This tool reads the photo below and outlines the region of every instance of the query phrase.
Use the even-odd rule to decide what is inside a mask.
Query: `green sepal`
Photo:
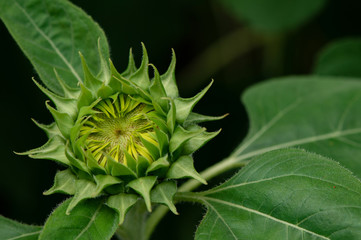
[[[61,193],[65,194],[74,195],[76,191],[75,184],[75,180],[76,182],[77,178],[70,169],[65,169],[67,170],[59,171],[57,172],[54,179],[54,183],[52,187],[48,190],[43,193],[45,195],[49,195],[55,193]]]
[[[97,186],[95,191],[92,196],[92,197],[96,197],[106,188],[110,186],[123,183],[123,181],[117,178],[110,175],[95,175],[94,178],[95,181]]]
[[[200,92],[198,94],[191,98],[178,98],[174,99],[174,102],[176,106],[176,118],[179,123],[183,123],[188,117],[196,104],[205,94],[211,86],[213,83],[213,79],[210,84]]]
[[[173,181],[166,181],[168,182],[163,182],[157,185],[151,192],[151,201],[155,203],[158,203],[166,205],[174,214],[179,215],[173,202],[173,198],[175,194],[177,191],[177,186],[175,182]]]
[[[145,157],[141,156],[139,156],[138,155],[136,168],[137,172],[137,176],[140,177],[145,176],[146,171],[149,166],[150,165],[149,160],[148,161]]]
[[[119,216],[119,223],[117,224],[121,225],[124,221],[125,216],[129,209],[137,202],[138,196],[134,194],[131,194],[121,193],[116,195],[110,196],[107,200],[106,205],[113,209],[117,211]]]
[[[175,53],[173,48],[172,51],[172,59],[170,65],[168,69],[160,78],[162,82],[167,95],[169,97],[173,99],[177,98],[179,96],[178,89],[176,82],[175,74],[176,58]]]
[[[100,60],[100,66],[101,68],[99,74],[97,75],[98,79],[99,77],[102,83],[103,82],[107,84],[110,78],[111,73],[110,72],[110,68],[108,64],[108,60],[106,59],[109,57],[104,57],[101,47],[101,40],[102,40],[99,36],[97,41],[98,45],[98,52]],[[104,39],[103,40],[104,42]]]
[[[137,172],[137,161],[127,152],[129,151],[123,150],[122,151],[124,154],[126,159],[126,163],[125,165],[126,165],[135,172]]]
[[[106,167],[107,172],[113,176],[117,177],[124,176],[130,176],[133,178],[137,178],[137,174],[131,169],[127,166],[114,160],[111,156],[107,156],[107,162],[105,167]]]
[[[205,131],[187,141],[183,146],[182,153],[183,155],[187,155],[191,154],[199,149],[203,146],[209,141],[218,135],[221,131],[221,129],[215,132],[207,132]]]
[[[103,84],[99,89],[97,92],[97,96],[103,99],[105,99],[114,94],[115,93],[114,88],[113,90],[110,86],[106,85],[103,82]]]
[[[90,151],[85,151],[87,152],[84,152],[85,157],[87,166],[93,174],[103,174],[103,175],[107,174],[107,172],[105,168],[98,164],[97,160],[95,159]]]
[[[38,122],[34,119],[31,119],[35,124],[45,132],[49,139],[56,135],[61,135],[61,133],[58,128],[55,122],[52,123],[48,125],[42,124]]]
[[[69,215],[72,209],[79,203],[83,200],[91,198],[93,198],[93,194],[95,193],[97,189],[97,185],[89,180],[80,179],[75,182],[76,192],[69,205],[66,211],[66,214]]]
[[[130,182],[129,182],[127,186],[131,188],[141,195],[142,196],[144,200],[148,211],[150,212],[152,211],[151,207],[150,192],[156,182],[157,177],[155,176],[148,176],[144,177],[138,178]]]
[[[160,156],[163,156],[164,154],[168,153],[169,145],[169,138],[167,134],[163,131],[157,128],[154,128],[154,132],[155,131],[159,146],[159,150]]]
[[[170,140],[169,147],[169,151],[172,153],[174,153],[182,147],[186,142],[205,131],[205,128],[196,129],[196,130],[189,131],[178,125],[173,135]]]
[[[121,84],[121,88],[122,87],[120,92],[125,93],[123,94],[131,95],[138,94],[137,90],[135,90],[135,89],[129,81],[123,76],[117,76],[113,75],[113,79],[114,78]]]
[[[185,126],[211,121],[221,120],[222,119],[229,115],[228,113],[221,116],[208,116],[192,112],[191,112],[188,117],[184,123]]]
[[[173,163],[167,173],[167,178],[172,179],[179,179],[189,177],[193,178],[206,185],[207,185],[207,183],[199,174],[195,169],[193,164],[193,160],[191,156],[183,156]]]
[[[80,83],[80,87],[81,91],[79,97],[78,96],[78,101],[77,108],[80,109],[84,106],[88,106],[92,104],[96,99],[96,98],[92,92],[85,86],[83,85],[85,84]]]
[[[55,68],[53,69],[57,80],[58,80],[59,84],[61,87],[64,93],[64,97],[66,98],[70,98],[77,99],[79,95],[80,92],[78,88],[73,88],[67,85],[64,81],[59,75]]]
[[[174,130],[176,126],[176,119],[177,109],[175,104],[173,100],[171,99],[169,99],[170,103],[170,109],[167,115],[167,123],[168,129],[171,134],[173,134]]]
[[[158,147],[144,139],[140,134],[139,136],[140,138],[142,143],[144,146],[149,152],[153,159],[156,159],[160,157],[160,152],[158,148]]]
[[[66,146],[65,152],[66,156],[70,162],[73,168],[76,167],[77,169],[82,171],[86,173],[90,176],[91,175],[91,171],[90,173],[89,169],[85,163],[77,158],[69,148],[69,143],[67,143]]]
[[[146,100],[147,100],[147,102],[151,101],[151,97],[152,98],[149,93],[145,90],[138,86],[134,83],[127,79],[122,76],[119,78],[115,78],[118,79],[120,81],[123,87],[123,92],[129,95],[139,95]]]
[[[168,132],[169,131],[168,126],[166,122],[159,114],[154,111],[147,113],[146,116],[157,125],[158,128],[164,132]]]
[[[47,108],[51,113],[60,131],[65,138],[68,139],[70,135],[70,131],[74,124],[74,122],[70,115],[66,113],[59,112],[49,105],[48,101],[46,101],[46,106]]]
[[[129,56],[128,65],[125,71],[120,74],[117,75],[121,75],[127,78],[128,78],[137,71],[137,69],[135,65],[134,59],[132,51],[131,47],[129,51]]]
[[[115,91],[117,92],[121,92],[122,90],[122,86],[121,82],[117,79],[114,77],[120,78],[121,76],[117,70],[115,68],[112,61],[110,60],[109,60],[111,72],[111,74],[108,85],[110,87]]]
[[[146,90],[149,88],[150,82],[148,73],[148,69],[149,61],[147,52],[145,47],[143,43],[142,42],[142,46],[143,54],[142,61],[141,65],[138,70],[129,77],[129,80],[133,83],[137,85],[139,87],[144,90]]]
[[[168,112],[169,108],[169,104],[167,99],[165,99],[167,96],[163,85],[161,79],[160,81],[160,76],[158,71],[155,66],[151,64],[150,66],[152,66],[154,70],[154,78],[151,83],[151,85],[149,89],[151,95],[156,103],[161,107],[164,112]]]
[[[49,139],[43,146],[21,153],[17,153],[15,154],[22,155],[29,155],[29,157],[36,159],[46,159],[53,160],[60,163],[65,165],[70,166],[70,163],[65,154],[65,145],[64,141],[61,136],[56,135],[55,136]]]
[[[81,52],[79,52],[79,53],[81,60],[84,76],[84,81],[83,83],[90,91],[95,92],[98,90],[102,83],[102,82],[95,77],[91,72]]]
[[[146,174],[157,172],[158,173],[154,175],[161,176],[165,175],[165,174],[168,169],[170,165],[169,161],[168,160],[168,155],[167,155],[165,156],[164,156],[151,163],[151,164],[148,168],[146,172]]]
[[[63,113],[67,113],[72,117],[70,118],[75,119],[77,111],[77,104],[76,100],[71,98],[65,98],[58,95],[54,93],[42,86],[33,78],[32,79],[33,81],[42,92],[50,98],[52,102],[56,105],[58,111]]]

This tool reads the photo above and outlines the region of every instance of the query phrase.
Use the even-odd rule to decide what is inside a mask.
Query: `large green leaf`
[[[72,87],[76,87],[78,82],[83,79],[82,67],[79,55],[79,50],[84,55],[89,67],[96,75],[101,71],[101,64],[98,49],[98,39],[100,39],[100,47],[103,57],[109,59],[109,51],[107,41],[104,33],[100,27],[83,11],[66,0],[0,0],[0,17],[22,50],[29,59],[39,74],[41,79],[46,86],[55,92],[62,94],[63,90],[55,74],[54,69],[67,85]]]
[[[220,239],[224,240],[233,239],[273,240],[302,239],[306,240],[311,239],[356,240],[361,239],[361,182],[349,171],[333,161],[318,155],[297,149],[284,149],[270,152],[258,157],[227,182],[213,189],[199,193],[180,193],[178,198],[203,203],[208,210],[197,231],[195,239],[199,240],[208,239]]]
[[[349,38],[345,39],[342,39],[331,43],[324,48],[321,52],[317,59],[314,72],[320,75],[346,76],[353,77],[361,77],[361,38]]]
[[[41,231],[42,227],[23,224],[6,218],[0,215],[0,239],[5,240],[17,239],[20,240],[34,240],[38,239],[38,237]]]
[[[247,21],[251,27],[265,31],[282,31],[291,29],[297,27],[305,22],[315,15],[321,9],[325,2],[325,0],[292,0],[294,1],[286,0],[219,0],[225,7],[239,19]]]
[[[57,208],[49,217],[40,236],[40,240],[76,239],[81,240],[91,240],[95,239],[100,240],[106,240],[111,238],[117,227],[118,221],[118,217],[117,213],[105,205],[101,199],[96,199],[86,200],[77,205],[71,212],[70,215],[65,214],[71,199],[68,199]]]
[[[321,77],[285,77],[254,86],[243,94],[243,100],[250,118],[250,129],[248,135],[226,161],[230,163],[242,163],[254,156],[273,150],[290,147],[301,147],[316,153],[333,158],[352,171],[357,176],[361,178],[361,81],[341,78]]]

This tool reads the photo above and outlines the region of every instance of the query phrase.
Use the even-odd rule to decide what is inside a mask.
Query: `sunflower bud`
[[[53,187],[44,193],[49,194],[60,192],[74,196],[67,210],[68,215],[81,200],[103,196],[107,205],[119,212],[119,224],[123,221],[126,212],[136,202],[139,197],[143,198],[148,210],[151,211],[152,203],[159,203],[168,206],[173,213],[178,214],[172,200],[177,190],[176,179],[185,178],[193,178],[205,184],[207,183],[194,168],[192,154],[220,132],[208,132],[197,123],[221,119],[225,116],[211,117],[192,112],[195,105],[204,95],[212,83],[194,97],[188,98],[179,97],[175,77],[175,53],[166,74],[160,75],[155,67],[149,63],[146,48],[143,44],[143,59],[140,67],[136,68],[131,51],[127,68],[121,75],[110,62],[110,68],[104,59],[100,57],[103,67],[101,76],[94,76],[81,55],[84,78],[77,89],[69,88],[62,79],[58,78],[64,92],[63,96],[57,95],[34,81],[37,85],[52,101],[56,108],[46,101],[46,105],[56,121],[48,126],[34,122],[47,133],[49,141],[42,146],[24,153],[33,158],[48,159],[56,161],[67,168],[56,174]],[[149,78],[149,65],[154,69],[154,78]]]

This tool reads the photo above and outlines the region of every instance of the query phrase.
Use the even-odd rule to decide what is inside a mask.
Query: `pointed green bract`
[[[176,109],[176,117],[178,122],[183,123],[188,117],[192,110],[196,104],[205,94],[211,86],[213,83],[213,79],[212,81],[208,86],[195,96],[191,98],[176,98],[174,101]]]
[[[169,207],[169,208],[174,214],[178,215],[178,213],[174,204],[173,203],[173,198],[175,194],[177,191],[177,187],[175,182],[171,181],[167,182],[163,182],[157,185],[151,193],[151,198],[152,202],[159,203],[163,204]]]
[[[133,194],[131,194],[119,193],[121,194],[110,196],[108,199],[106,204],[111,208],[112,208],[118,212],[119,216],[119,224],[122,224],[124,220],[125,216],[127,212],[136,202],[138,198],[137,195]]]
[[[27,155],[32,158],[37,159],[50,159],[69,166],[70,165],[70,161],[68,159],[65,154],[65,145],[64,140],[58,135],[56,135],[49,139],[47,143],[40,147],[26,152],[20,153],[17,154],[22,155]]]
[[[151,207],[150,192],[154,185],[156,181],[157,177],[155,176],[147,176],[149,177],[145,177],[139,178],[130,182],[127,186],[133,189],[141,195],[144,199],[146,205],[149,212],[151,212]]]
[[[174,50],[172,48],[172,59],[169,67],[166,73],[161,76],[161,81],[162,81],[166,92],[168,97],[172,98],[176,98],[179,96],[177,84],[176,83],[175,72],[176,58]]]
[[[178,179],[182,178],[189,177],[193,178],[204,184],[208,184],[207,183],[198,173],[195,169],[193,164],[193,160],[192,157],[188,156],[182,156],[182,157],[178,159],[175,163],[172,164],[168,172],[167,173],[167,177],[171,179]]]
[[[75,180],[76,182],[77,178],[70,169],[65,169],[67,170],[57,172],[55,176],[54,183],[54,184],[50,189],[45,192],[44,191],[44,195],[49,195],[55,193],[63,193],[71,195],[74,195],[76,191]]]
[[[69,215],[71,211],[77,204],[83,200],[91,198],[93,198],[94,193],[96,193],[97,187],[95,183],[85,180],[81,179],[77,181],[76,180],[75,185],[76,191],[74,196],[68,206],[66,210],[66,214]]]

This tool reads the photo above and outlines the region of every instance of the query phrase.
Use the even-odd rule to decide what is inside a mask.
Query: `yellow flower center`
[[[148,119],[146,114],[154,110],[153,107],[135,100],[125,95],[118,95],[111,98],[100,101],[93,109],[96,113],[87,117],[87,119],[81,127],[79,137],[86,135],[85,148],[91,152],[93,156],[102,167],[106,164],[107,155],[117,161],[127,165],[126,152],[136,160],[141,156],[145,157],[150,163],[154,160],[142,141],[146,141],[158,147],[156,136],[154,130],[154,123]]]

